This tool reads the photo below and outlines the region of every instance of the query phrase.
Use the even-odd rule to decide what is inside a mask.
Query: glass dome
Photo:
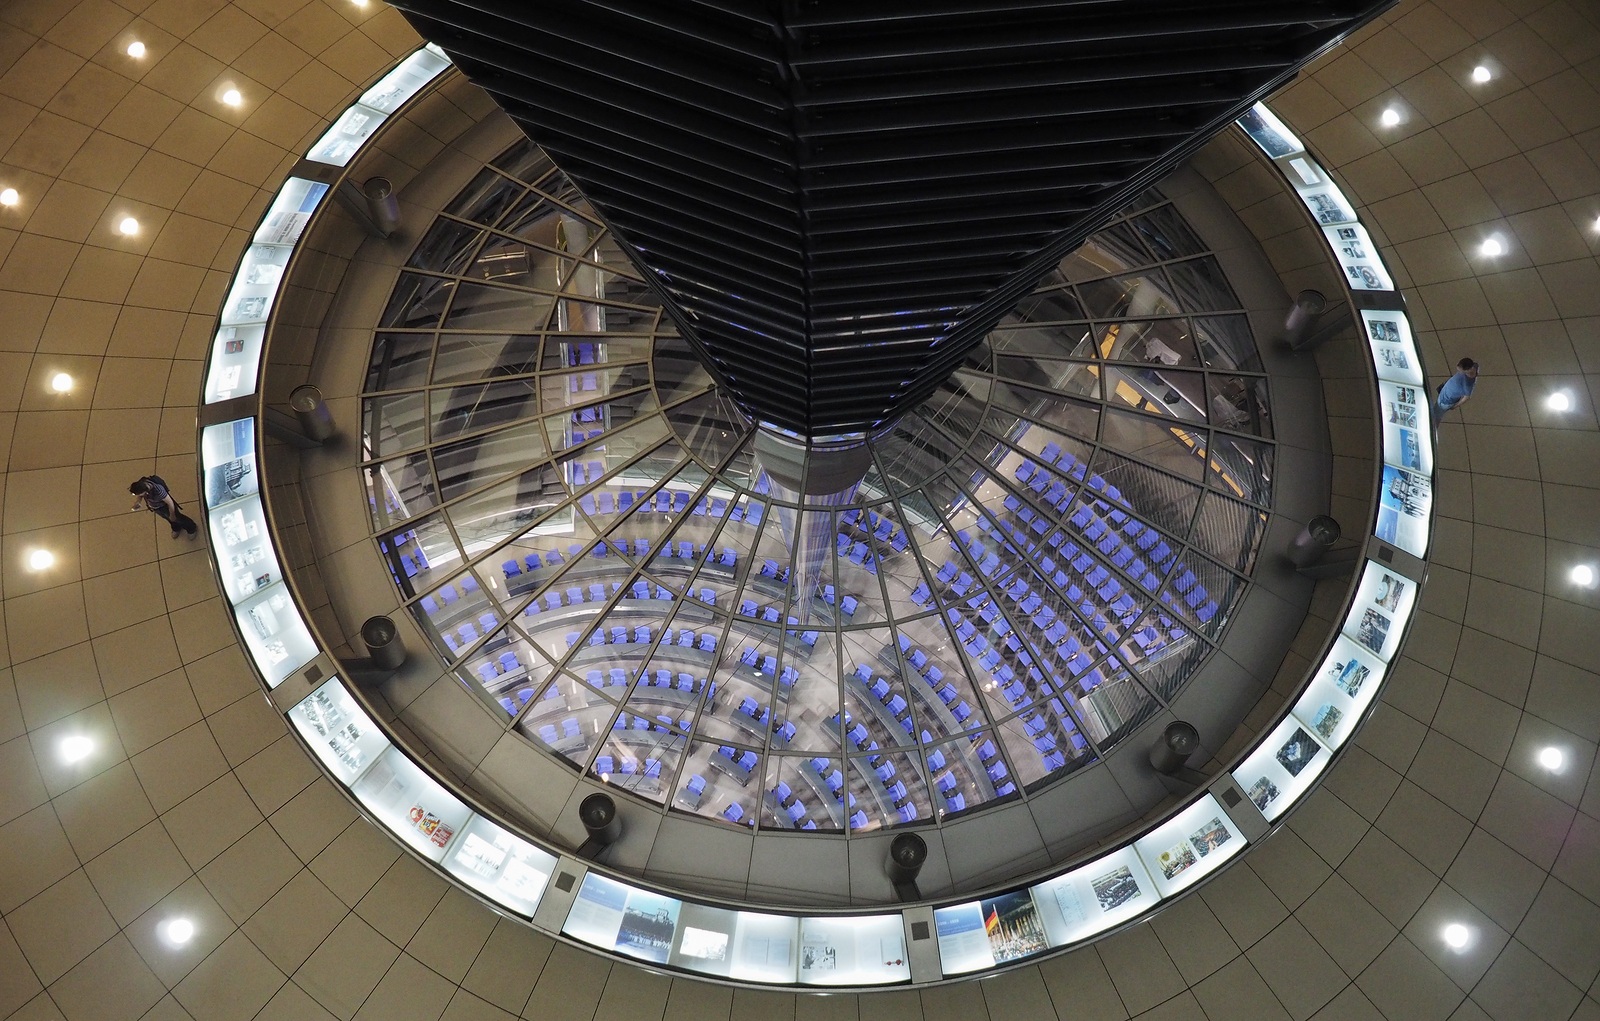
[[[363,401],[364,465],[377,544],[418,623],[463,682],[531,742],[620,789],[664,807],[739,826],[840,833],[927,822],[1034,791],[1090,763],[1171,700],[1213,648],[1246,586],[1270,507],[1273,452],[1265,379],[1247,320],[1215,260],[1167,199],[1152,189],[1047,276],[929,400],[880,436],[840,438],[823,452],[751,422],[718,389],[573,185],[536,149],[521,143],[495,160],[436,218],[401,274],[375,334]]]

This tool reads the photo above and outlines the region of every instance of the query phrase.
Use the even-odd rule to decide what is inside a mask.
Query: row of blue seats
[[[572,460],[565,465],[569,478],[570,484],[579,487],[600,481],[605,476],[605,466],[602,460]]]
[[[1083,673],[1093,659],[1067,625],[1019,576],[998,589],[1025,614],[1032,612],[1028,619],[1037,630],[1039,640],[1033,645],[1048,666],[1056,657],[1074,678]],[[1079,604],[1079,610],[1089,619],[1090,625],[1103,632],[1110,629],[1109,620],[1099,613],[1093,602]],[[1009,684],[1010,676],[1003,676],[991,661],[998,661],[998,654],[992,651],[980,653],[980,664],[995,674],[1010,695]],[[1001,629],[1011,626],[1001,613],[990,605],[985,605],[980,614],[989,626]],[[1005,634],[1006,645],[1026,662],[1033,662],[1024,650],[1019,650],[1014,631]],[[953,618],[959,638],[970,643],[974,629],[970,623],[959,623]],[[1083,592],[1078,586],[1063,578],[1067,586],[1065,594],[1070,600],[1083,600]],[[1105,644],[1096,639],[1093,651],[1104,654],[1107,650]],[[959,611],[948,611],[960,617]]]
[[[617,762],[611,754],[597,756],[594,766],[594,772],[604,778],[612,775],[627,776],[638,774],[650,779],[659,778],[661,771],[661,761],[654,757],[647,757],[642,772],[636,759],[623,757]]]
[[[741,602],[739,613],[744,616],[762,620],[774,624],[778,623],[780,615],[778,607],[769,605],[760,609],[753,599],[746,599]],[[812,629],[800,629],[798,618],[791,615],[786,618],[786,623],[794,626],[786,631],[792,637],[798,638],[802,645],[808,648],[814,647],[819,639],[819,631]]]
[[[654,628],[649,625],[641,625],[631,628],[618,625],[607,628],[598,628],[590,634],[586,646],[591,647],[610,645],[650,645],[654,640]],[[672,647],[715,654],[718,642],[717,634],[712,631],[699,632],[689,629],[666,628],[662,635],[662,649]],[[568,649],[577,646],[582,640],[582,632],[566,632],[565,639]]]
[[[863,541],[854,540],[849,534],[839,533],[836,542],[836,555],[861,567],[870,574],[876,574],[878,569],[877,557]]]
[[[1102,500],[1081,497],[1069,519],[1095,547],[1153,592],[1157,583],[1154,572],[1147,567],[1138,554],[1145,553],[1157,569],[1166,570],[1176,559],[1176,554],[1158,532]],[[1191,591],[1198,583],[1191,569],[1186,566],[1175,575],[1173,583],[1186,604],[1202,622],[1209,622],[1219,609],[1201,586],[1197,595]],[[1040,479],[1050,480],[1051,470],[1024,459],[1016,470],[1016,477],[1047,496],[1061,480],[1047,481],[1043,488]],[[1042,535],[1051,525],[1040,517],[1036,517],[1014,497],[1007,497],[1006,505],[1025,520],[1030,520],[1034,531]],[[1113,500],[1121,500],[1121,494],[1097,475],[1090,475],[1087,481],[1090,488],[1100,491]],[[1069,477],[1081,478],[1082,464],[1069,453],[1061,453],[1057,447],[1057,457],[1063,465],[1070,465]],[[1050,459],[1051,444],[1045,447],[1046,460]],[[1065,503],[1052,501],[1064,513]],[[1164,593],[1162,598],[1171,605],[1174,600]],[[1138,546],[1138,553],[1124,541]]]
[[[583,548],[581,544],[573,544],[566,558],[558,551],[545,552],[537,551],[528,554],[524,560],[508,559],[501,564],[503,576],[509,581],[524,574],[524,565],[529,573],[545,568],[560,567],[567,559],[579,556]],[[589,552],[589,556],[603,560],[614,551],[624,556],[635,555],[643,559],[650,555],[651,543],[649,539],[616,539],[597,543]],[[707,550],[704,546],[685,541],[663,546],[662,553],[667,557],[695,561]],[[720,566],[731,569],[737,566],[737,552],[725,546],[712,562]]]
[[[725,516],[731,521],[741,521],[752,526],[760,525],[767,507],[763,502],[753,500],[735,504],[722,497],[703,497],[696,501],[690,492],[661,489],[651,493],[646,490],[626,490],[619,492],[605,490],[579,495],[579,506],[591,517],[626,513],[638,506],[638,511],[667,514],[688,512],[692,515],[719,519]]]
[[[863,532],[869,533],[880,542],[886,542],[897,551],[904,552],[908,545],[908,539],[903,529],[890,519],[871,510],[853,508],[842,512],[841,519],[847,523],[861,528]]]
[[[739,659],[740,663],[755,670],[758,674],[765,676],[778,676],[783,687],[789,688],[798,680],[799,674],[795,667],[786,665],[781,675],[777,669],[777,660],[775,655],[762,653],[754,647],[747,646],[741,650]]]
[[[703,676],[698,678],[687,672],[674,672],[665,668],[652,668],[648,664],[635,672],[621,667],[612,667],[607,670],[591,669],[585,672],[585,682],[598,690],[608,687],[626,688],[637,675],[638,682],[635,694],[647,694],[651,688],[688,695],[704,692],[708,701],[715,698],[717,685]]]

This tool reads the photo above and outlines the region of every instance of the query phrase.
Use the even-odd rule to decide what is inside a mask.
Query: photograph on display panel
[[[1426,555],[1432,497],[1432,481],[1427,477],[1387,464],[1383,469],[1378,516],[1375,531],[1376,536],[1418,557]]]

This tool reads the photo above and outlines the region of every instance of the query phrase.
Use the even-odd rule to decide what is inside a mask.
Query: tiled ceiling
[[[1356,747],[1285,829],[1194,897],[1095,946],[986,980],[942,989],[814,998],[668,979],[554,943],[449,889],[354,814],[284,732],[236,650],[203,549],[169,540],[149,516],[128,514],[127,482],[154,469],[192,500],[194,396],[222,285],[282,172],[366,83],[418,42],[399,16],[376,1],[14,0],[0,5],[0,186],[17,188],[20,204],[0,210],[0,587],[0,791],[0,1017],[105,1021],[116,1019],[938,1017],[1301,1019],[1600,1019],[1600,796],[1594,746],[1600,732],[1600,596],[1568,582],[1570,565],[1600,559],[1599,465],[1600,322],[1600,22],[1579,0],[1405,2],[1272,101],[1342,180],[1385,246],[1435,371],[1467,354],[1484,363],[1476,396],[1442,425],[1435,561],[1406,654]],[[1288,275],[1320,256],[1286,204],[1250,188],[1251,174],[1222,175],[1217,183]],[[57,741],[80,730],[100,739],[90,758],[64,766]],[[159,925],[178,913],[195,919],[196,937],[174,948]],[[1447,921],[1469,926],[1469,944],[1452,952],[1439,935]],[[1567,750],[1559,773],[1539,768],[1534,754],[1549,744]],[[55,551],[55,566],[30,574],[24,560],[38,547]],[[1543,399],[1566,388],[1575,408],[1555,414]],[[1509,251],[1489,260],[1477,248],[1492,233]],[[61,370],[77,380],[64,396],[46,385]],[[231,85],[244,97],[237,109],[216,100]],[[114,230],[130,214],[142,227],[132,238]],[[148,46],[142,61],[124,53],[135,35]]]

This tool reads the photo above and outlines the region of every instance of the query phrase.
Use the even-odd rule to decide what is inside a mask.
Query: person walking
[[[166,482],[158,476],[151,475],[140,478],[129,486],[129,492],[137,498],[130,511],[145,509],[162,517],[172,526],[172,538],[177,539],[181,532],[186,532],[191,540],[197,538],[198,530],[197,523],[185,515],[171,494]]]
[[[1437,391],[1436,410],[1440,416],[1457,406],[1472,396],[1479,370],[1479,364],[1469,357],[1463,357],[1457,364],[1457,370]]]

